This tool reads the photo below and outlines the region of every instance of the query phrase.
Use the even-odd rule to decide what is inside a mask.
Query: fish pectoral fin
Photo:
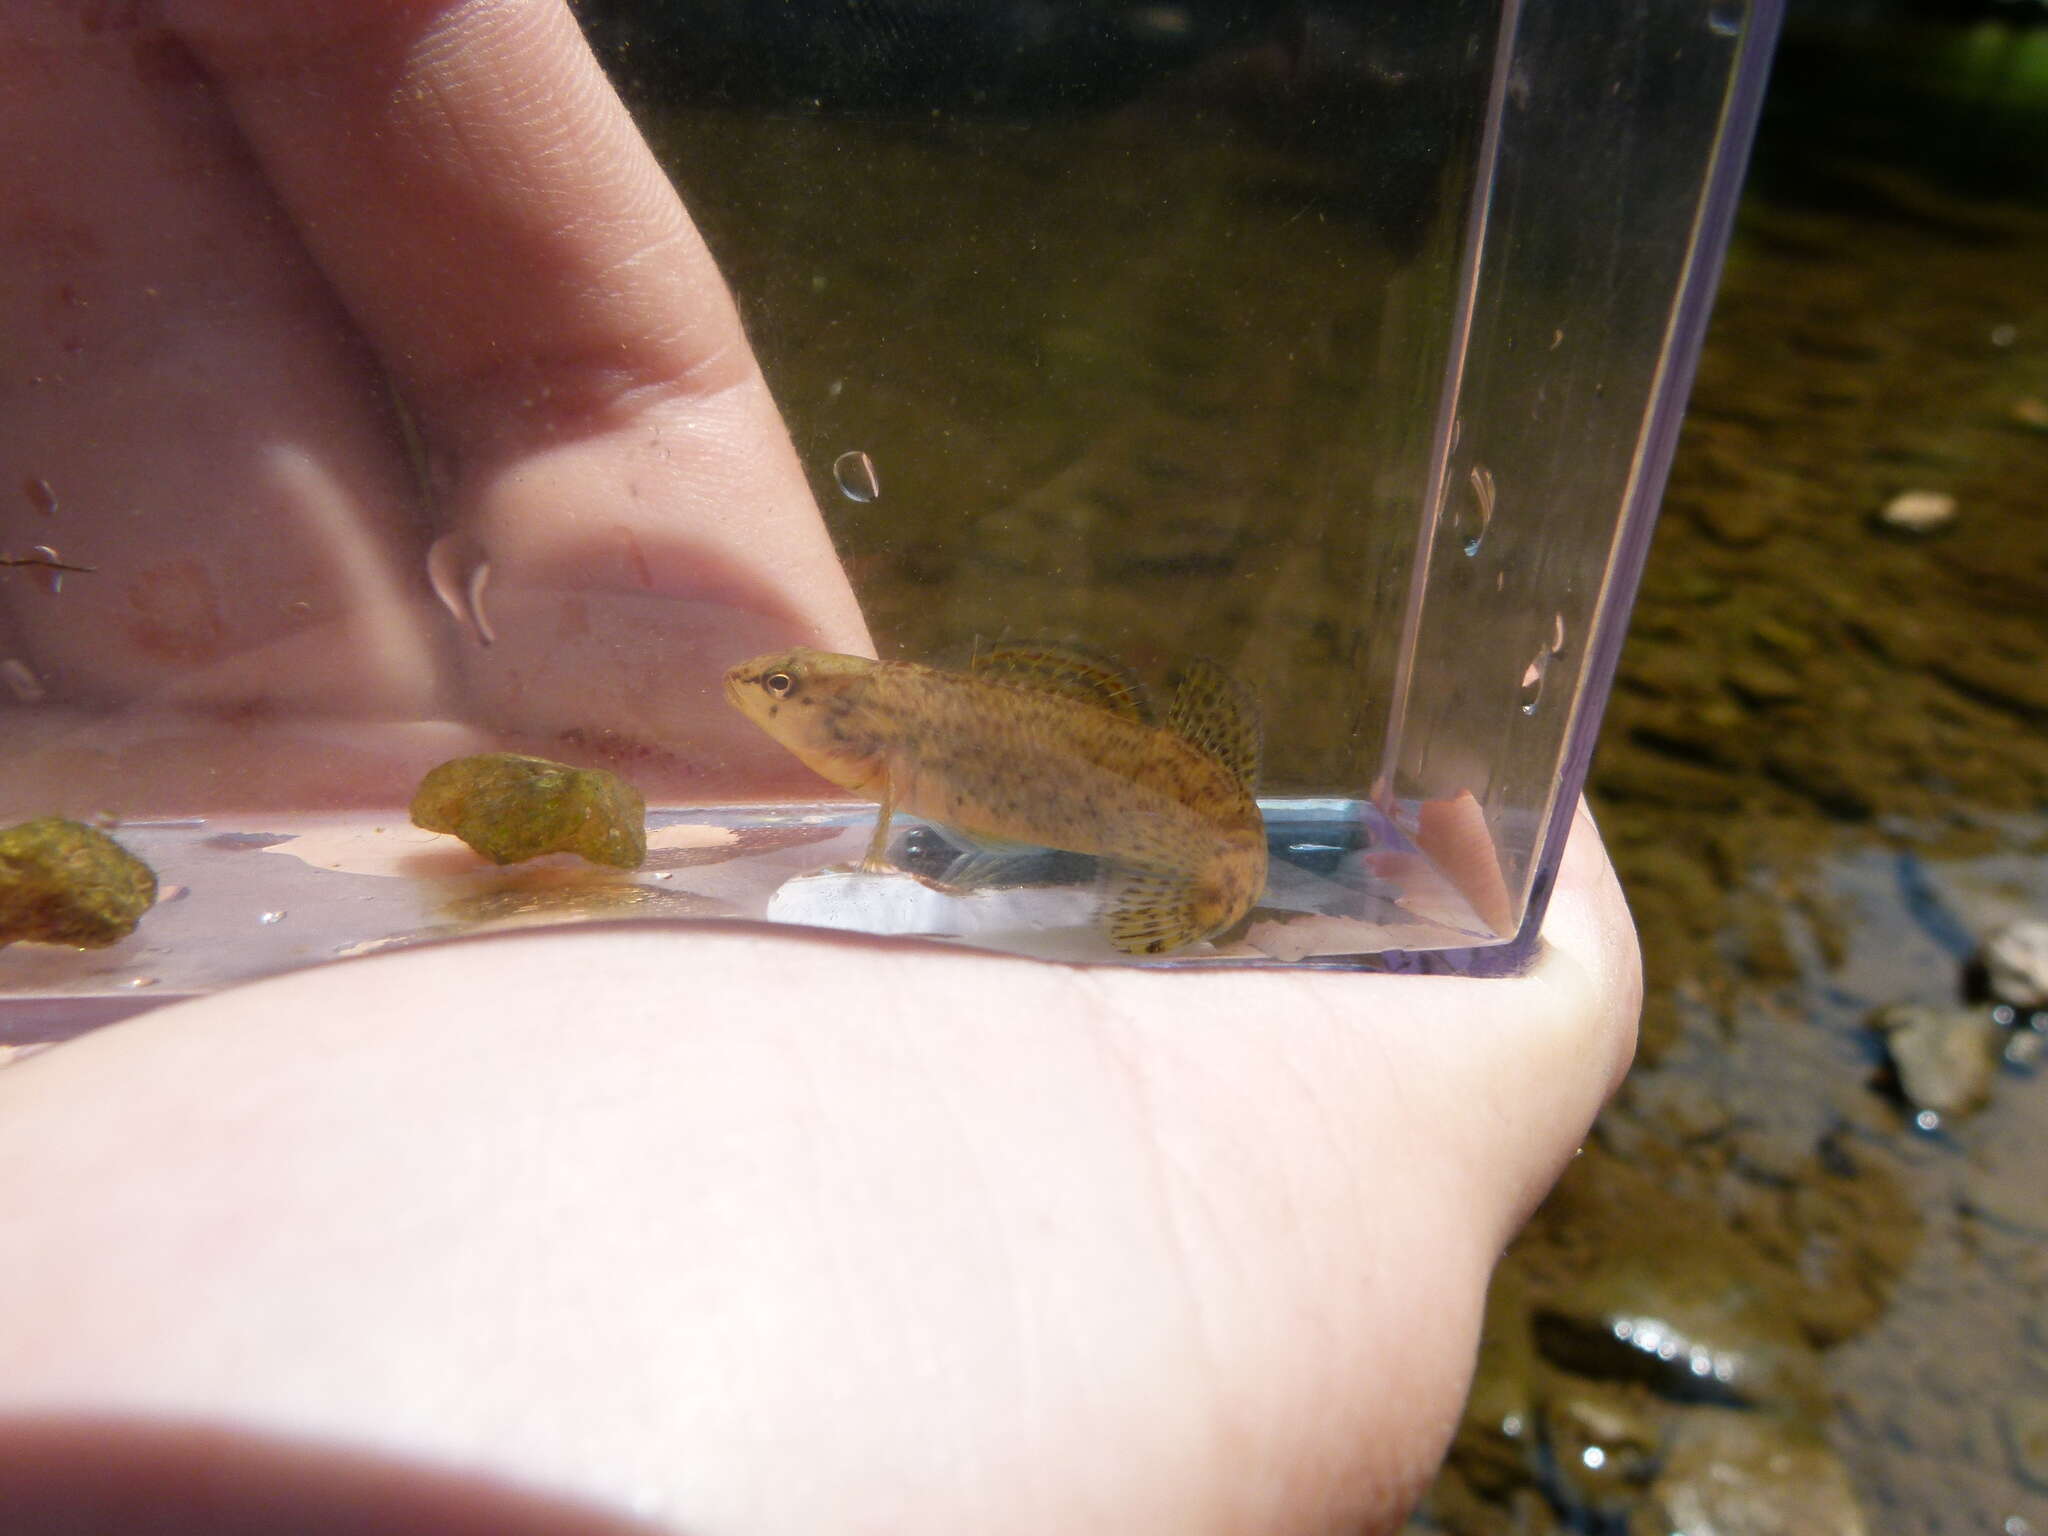
[[[949,888],[969,891],[990,889],[1016,883],[1012,878],[1021,864],[1044,857],[1044,851],[1035,847],[1023,846],[1013,849],[982,849],[963,852],[949,864],[939,879],[940,884]]]
[[[1050,694],[1094,707],[1140,723],[1151,723],[1156,715],[1148,692],[1140,680],[1120,663],[1073,646],[1040,641],[1004,641],[976,651],[969,669],[978,678],[1005,686]]]
[[[1218,922],[1213,901],[1205,899],[1202,880],[1186,871],[1120,864],[1108,869],[1109,895],[1103,921],[1111,944],[1121,952],[1137,955],[1161,955],[1206,937]]]
[[[1168,716],[1169,729],[1223,765],[1249,793],[1256,790],[1262,753],[1262,726],[1256,697],[1248,686],[1214,663],[1198,657],[1179,672]]]

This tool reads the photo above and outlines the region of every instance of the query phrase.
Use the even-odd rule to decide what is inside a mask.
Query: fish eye
[[[771,695],[777,698],[786,697],[794,688],[795,680],[789,673],[777,671],[766,675],[762,680],[762,686]]]

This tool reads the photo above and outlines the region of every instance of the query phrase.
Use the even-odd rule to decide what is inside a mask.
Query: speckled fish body
[[[734,668],[725,681],[730,701],[817,773],[884,808],[868,858],[879,861],[892,811],[900,808],[986,844],[1024,844],[1094,855],[1102,860],[1112,890],[1104,921],[1112,943],[1129,953],[1160,954],[1224,930],[1244,916],[1263,891],[1267,859],[1262,818],[1254,796],[1258,749],[1256,711],[1247,694],[1214,669],[1188,674],[1166,723],[1154,723],[1141,692],[1114,669],[1087,663],[1042,665],[1047,652],[1014,648],[967,673],[804,650],[763,657]]]

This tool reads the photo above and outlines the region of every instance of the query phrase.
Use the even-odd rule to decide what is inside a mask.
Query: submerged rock
[[[1639,1384],[1669,1402],[1749,1406],[1817,1416],[1827,1411],[1818,1359],[1799,1322],[1799,1298],[1792,1278],[1741,1236],[1711,1221],[1699,1208],[1672,1201],[1653,1181],[1609,1159],[1586,1157],[1560,1186],[1545,1214],[1546,1235],[1567,1245],[1557,1271],[1537,1289],[1531,1319],[1540,1355],[1560,1369],[1601,1380]]]
[[[614,774],[517,754],[503,753],[464,757],[439,764],[425,776],[411,804],[411,820],[426,830],[453,834],[482,856],[500,865],[557,852],[575,853],[594,863],[628,869],[638,868],[645,860],[645,805],[640,793]]]
[[[1670,1410],[1641,1388],[1562,1377],[1544,1407],[1544,1436],[1562,1503],[1583,1521],[1610,1522],[1626,1516],[1643,1492],[1661,1458]]]
[[[1987,983],[1993,996],[2016,1007],[2030,1009],[2048,1007],[2048,921],[2024,920],[2011,923],[1993,934],[1984,946],[1983,958]]]
[[[106,834],[79,822],[45,816],[0,831],[0,947],[19,940],[101,949],[127,937],[156,900],[158,882],[152,870]]]
[[[1881,1010],[1872,1023],[1885,1037],[1888,1052],[1897,1073],[1901,1095],[1915,1108],[1945,1117],[1968,1115],[1987,1102],[2000,1063],[2004,1038],[1997,1025],[1981,1014],[1964,1010],[1947,1010],[1919,1005],[1899,1005]]]
[[[1864,1536],[1866,1528],[1843,1465],[1812,1431],[1778,1418],[1724,1410],[1702,1409],[1685,1414],[1673,1435],[1662,1470],[1628,1522],[1628,1536]]]

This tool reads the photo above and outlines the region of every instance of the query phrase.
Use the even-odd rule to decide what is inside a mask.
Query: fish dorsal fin
[[[1070,646],[1034,641],[1001,642],[976,652],[969,667],[974,676],[1000,685],[1050,694],[1101,709],[1136,722],[1149,723],[1156,717],[1148,692],[1136,676],[1116,662]]]
[[[1250,792],[1257,788],[1262,750],[1262,727],[1256,698],[1251,689],[1215,663],[1198,658],[1180,671],[1168,715],[1168,728],[1222,764]]]

